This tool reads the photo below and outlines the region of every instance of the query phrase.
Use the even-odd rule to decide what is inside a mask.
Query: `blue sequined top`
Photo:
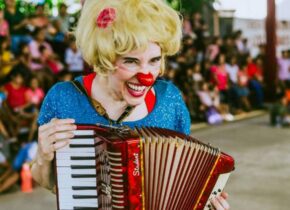
[[[38,123],[40,125],[47,123],[53,118],[63,119],[68,118],[74,118],[77,124],[94,124],[98,123],[106,125],[109,125],[109,121],[105,118],[97,113],[91,105],[85,95],[78,90],[71,82],[61,82],[54,85],[47,94],[44,100],[39,114]],[[158,79],[154,84],[154,88],[156,95],[156,103],[153,110],[145,118],[132,122],[123,122],[122,125],[132,127],[151,126],[170,129],[187,134],[187,136],[190,132],[190,120],[189,113],[183,100],[179,90],[170,82]],[[82,76],[75,79],[78,79],[82,84]]]

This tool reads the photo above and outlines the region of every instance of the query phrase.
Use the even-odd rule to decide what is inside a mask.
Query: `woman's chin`
[[[128,87],[127,87],[124,93],[124,98],[128,105],[132,106],[136,106],[143,103],[148,90],[148,88],[147,88],[142,91],[135,91],[131,89]]]

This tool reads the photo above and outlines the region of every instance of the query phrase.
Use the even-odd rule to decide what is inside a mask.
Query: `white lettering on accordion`
[[[132,154],[134,155],[134,161],[133,162],[135,165],[133,172],[133,176],[140,176],[140,172],[139,159],[139,154],[137,153]]]

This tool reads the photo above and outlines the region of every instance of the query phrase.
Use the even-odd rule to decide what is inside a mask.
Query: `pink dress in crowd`
[[[37,88],[34,90],[33,91],[30,87],[28,90],[27,88],[26,94],[26,98],[30,100],[30,102],[36,105],[40,105],[40,104],[42,101],[44,97],[44,93],[42,89],[41,88]]]
[[[0,36],[8,36],[9,32],[9,26],[7,21],[5,20],[2,21],[4,22],[0,23]]]
[[[228,77],[228,75],[225,69],[225,65],[221,65],[223,66],[212,66],[211,69],[212,76],[214,77],[214,81],[213,81],[217,86],[220,91],[225,90],[227,89]]]
[[[42,44],[52,56],[53,52],[53,51],[49,43],[45,42],[41,44],[40,44],[34,40],[29,43],[29,48],[32,58],[40,59],[42,58],[42,54],[40,53],[39,48]],[[38,70],[44,68],[44,65],[40,63],[32,62],[30,67],[33,71]]]

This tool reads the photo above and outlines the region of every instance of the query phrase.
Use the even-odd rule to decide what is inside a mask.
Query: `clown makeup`
[[[118,57],[115,63],[116,71],[108,76],[109,80],[109,89],[110,89],[123,100],[125,100],[127,104],[135,106],[143,102],[147,92],[152,87],[141,83],[138,79],[138,75],[142,74],[147,75],[152,75],[152,79],[155,81],[160,72],[161,64],[161,49],[159,45],[150,42],[146,50],[145,51],[135,50],[127,54]]]
[[[121,63],[119,63],[121,68],[125,70],[133,72],[137,72],[138,70],[142,68],[142,64],[140,60],[137,58],[133,56],[134,57],[125,56],[123,56],[119,59],[121,59]],[[149,62],[151,69],[151,71],[155,72],[160,70],[161,60],[161,56],[155,56],[157,57],[152,57]]]

